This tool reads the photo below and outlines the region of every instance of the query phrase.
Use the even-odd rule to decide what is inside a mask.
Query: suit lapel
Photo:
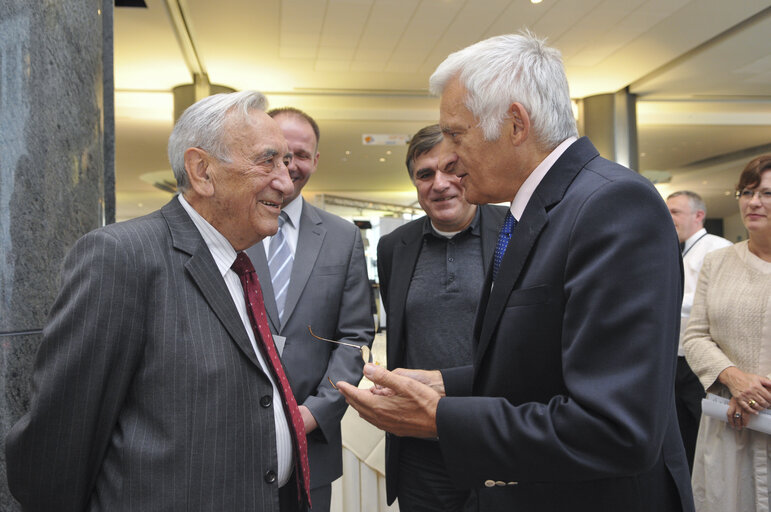
[[[234,341],[247,357],[251,361],[259,368],[260,366],[253,348],[229,291],[207,246],[191,219],[176,198],[161,209],[169,227],[174,248],[191,256],[184,266],[197,285],[210,309],[214,312]]]
[[[284,310],[284,316],[281,328],[286,325],[293,312],[306,285],[318,258],[323,241],[326,234],[326,229],[321,218],[307,202],[303,201],[298,240]]]
[[[266,313],[267,311],[271,331],[275,333],[279,332],[280,325],[277,307],[275,301],[274,291],[272,287],[272,281],[267,259],[265,247],[265,242],[261,241],[245,251],[252,262],[258,277],[264,298]]]
[[[476,330],[479,340],[475,353],[475,368],[477,368],[498,326],[501,315],[506,306],[509,296],[514,289],[519,279],[540,234],[548,223],[548,211],[563,198],[570,184],[591,159],[599,156],[597,151],[585,136],[571,145],[560,157],[544,177],[534,192],[513,232],[494,284],[490,290],[492,272],[488,271],[485,287],[478,315]]]
[[[483,262],[483,268],[485,272],[490,268],[494,254],[497,241],[498,233],[500,229],[499,223],[494,222],[487,217],[492,217],[486,206],[480,206],[480,217],[481,235]]]
[[[424,217],[424,223],[415,223],[415,229],[405,233],[400,240],[396,241],[392,258],[392,274],[390,286],[390,303],[398,307],[391,307],[391,315],[386,319],[392,326],[397,340],[403,339],[403,323],[406,310],[406,303],[409,287],[422,244],[423,237],[422,232],[428,217]],[[387,350],[387,360],[399,365],[403,364],[402,355],[403,347],[396,343],[388,343]]]

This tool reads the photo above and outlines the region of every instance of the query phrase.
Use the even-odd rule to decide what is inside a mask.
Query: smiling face
[[[314,131],[308,122],[300,116],[290,113],[283,113],[275,116],[275,120],[279,126],[293,155],[292,161],[288,166],[289,172],[294,188],[294,192],[284,198],[284,205],[288,204],[299,195],[311,176],[316,170],[319,158],[317,150],[317,142]]]
[[[278,225],[277,220],[284,197],[293,193],[293,188],[286,165],[290,158],[289,150],[280,129],[273,119],[263,112],[254,110],[243,120],[231,114],[225,124],[225,142],[228,149],[230,162],[224,162],[207,153],[203,152],[200,189],[204,198],[201,208],[194,206],[219,232],[223,234],[237,251],[250,247],[265,237],[276,233]]]
[[[740,197],[739,202],[740,213],[744,224],[749,233],[751,239],[755,236],[761,236],[771,238],[771,204],[763,201],[761,197],[762,193],[771,191],[771,170],[766,170],[760,176],[760,181],[757,187],[753,188],[747,187],[748,190],[759,190],[761,194],[755,194],[750,198]]]
[[[525,179],[535,166],[531,166],[523,176],[520,170],[521,166],[511,138],[511,122],[507,119],[504,123],[499,138],[494,141],[486,141],[477,121],[465,104],[466,90],[457,77],[450,80],[442,93],[440,104],[440,125],[444,138],[440,146],[440,168],[445,172],[453,174],[459,178],[468,202],[476,204],[510,202]]]
[[[439,172],[439,147],[435,146],[431,150],[416,157],[413,163],[413,182],[416,187],[419,203],[423,209],[432,221],[436,229],[447,232],[453,232],[462,230],[470,224],[474,217],[477,208],[465,200],[463,190],[460,184],[460,179],[456,176]]]

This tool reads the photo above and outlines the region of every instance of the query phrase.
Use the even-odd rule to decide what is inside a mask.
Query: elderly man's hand
[[[351,406],[358,411],[361,417],[378,428],[402,436],[429,438],[436,437],[436,413],[438,402],[441,396],[436,390],[412,378],[396,374],[381,367],[368,363],[364,368],[364,375],[377,386],[390,390],[387,395],[373,393],[367,389],[360,389],[342,381],[336,384]]]

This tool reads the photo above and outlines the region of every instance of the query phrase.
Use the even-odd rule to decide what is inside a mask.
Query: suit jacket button
[[[505,486],[506,484],[505,482],[501,481],[496,481],[495,484],[497,486]]]
[[[270,470],[265,473],[265,474],[264,478],[265,482],[271,484],[275,482],[277,478],[276,474],[274,471]]]
[[[272,402],[272,397],[269,395],[264,395],[260,400],[260,405],[265,408],[269,408],[271,406]]]
[[[513,482],[508,482],[507,485],[509,486],[513,486],[518,485],[518,482],[512,481]]]
[[[494,487],[495,485],[495,481],[491,480],[486,480],[484,483],[485,487]]]

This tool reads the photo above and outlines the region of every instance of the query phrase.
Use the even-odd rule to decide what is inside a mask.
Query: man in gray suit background
[[[365,264],[363,245],[359,230],[354,224],[304,202],[301,191],[318,167],[319,126],[309,115],[295,108],[282,108],[267,112],[279,125],[294,156],[288,168],[295,190],[284,198],[279,232],[247,250],[259,276],[267,276],[261,281],[271,329],[279,343],[283,343],[282,360],[305,422],[311,472],[311,494],[314,512],[329,511],[332,482],[342,475],[342,455],[340,422],[347,406],[344,399],[331,385],[329,379],[347,381],[356,386],[362,377],[362,358],[359,350],[314,339],[307,330],[310,325],[317,336],[370,346],[374,336],[374,324],[371,306],[371,292]]]
[[[180,193],[161,209],[144,217],[94,230],[78,240],[65,261],[60,293],[52,308],[34,367],[30,410],[9,432],[6,442],[8,486],[25,511],[125,511],[174,510],[197,511],[293,511],[302,509],[297,497],[307,501],[294,478],[294,460],[301,460],[303,440],[293,436],[291,417],[298,411],[290,392],[283,394],[279,389],[283,371],[268,362],[272,340],[253,330],[239,277],[230,266],[244,257],[238,253],[275,232],[283,198],[294,193],[287,168],[291,155],[278,125],[264,111],[266,102],[263,94],[248,91],[207,97],[184,111],[169,138],[169,155]]]

